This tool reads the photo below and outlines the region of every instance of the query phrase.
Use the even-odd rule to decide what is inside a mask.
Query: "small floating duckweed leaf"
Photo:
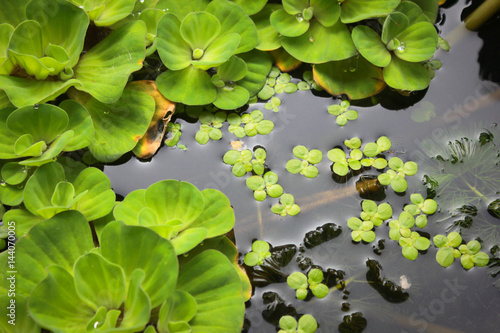
[[[358,118],[358,114],[357,111],[351,110],[349,110],[350,104],[348,101],[342,101],[340,105],[332,105],[328,107],[328,113],[329,113],[336,116],[336,121],[339,126],[343,126],[347,124],[348,120],[354,120]]]
[[[484,252],[480,252],[481,248],[481,244],[476,240],[472,240],[467,243],[467,245],[463,244],[459,246],[459,250],[462,254],[461,259],[461,264],[465,269],[469,269],[475,266],[481,267],[487,265],[489,261],[489,256]]]
[[[306,314],[299,318],[298,322],[291,316],[287,315],[280,318],[279,323],[280,329],[278,333],[312,333],[316,332],[318,326],[315,319],[312,315]]]
[[[300,213],[300,208],[295,202],[293,195],[287,193],[283,193],[280,198],[280,202],[274,205],[273,205],[271,209],[273,213],[278,214],[284,217],[287,215],[294,216]]]
[[[244,176],[248,172],[253,171],[253,164],[251,163],[252,159],[252,152],[247,149],[241,151],[235,150],[231,150],[227,151],[223,157],[224,164],[233,165],[232,172],[235,176],[240,177]]]
[[[424,251],[428,249],[430,245],[430,240],[424,237],[421,237],[418,232],[411,232],[410,237],[402,237],[399,239],[399,243],[402,248],[402,252],[405,257],[410,260],[415,260],[418,256],[418,251]]]
[[[370,221],[363,221],[355,217],[351,217],[348,221],[348,227],[352,230],[351,235],[352,239],[356,242],[360,242],[362,240],[369,243],[375,240],[376,236],[372,230],[375,225]]]
[[[355,138],[348,139],[344,141],[344,144],[347,148],[352,149],[359,149],[361,146],[361,140],[357,137],[353,137]]]
[[[364,200],[362,203],[362,207],[363,211],[361,214],[361,219],[365,221],[370,221],[376,226],[380,226],[383,222],[391,217],[393,213],[391,205],[387,203],[383,203],[377,206],[375,202],[371,200]]]
[[[450,266],[454,262],[455,258],[459,258],[462,254],[460,251],[456,249],[462,243],[462,239],[461,235],[457,232],[450,232],[447,236],[439,234],[433,237],[433,241],[434,245],[439,248],[438,252],[436,254],[436,260],[441,266],[446,267]]]
[[[264,106],[265,109],[275,111],[273,112],[277,112],[279,111],[279,107],[281,104],[281,100],[277,97],[272,97],[269,102],[267,102]]]
[[[296,290],[296,295],[297,299],[302,300],[306,298],[307,294],[307,289],[309,285],[308,282],[306,275],[300,272],[293,272],[288,276],[287,281],[288,286],[293,289]]]
[[[437,209],[437,204],[435,200],[431,199],[426,199],[424,200],[423,196],[417,193],[413,193],[410,197],[411,202],[420,210],[425,214],[431,215],[435,213]]]
[[[268,243],[264,241],[258,240],[252,244],[252,251],[246,254],[244,258],[244,263],[248,266],[262,265],[265,259],[266,259],[272,256],[269,250],[270,248]]]

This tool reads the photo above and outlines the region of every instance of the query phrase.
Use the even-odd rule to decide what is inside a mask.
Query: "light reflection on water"
[[[458,38],[454,38],[451,53],[439,52],[436,57],[443,63],[423,100],[414,106],[397,112],[384,109],[379,105],[371,107],[351,107],[359,112],[359,119],[339,128],[325,109],[334,102],[331,98],[313,97],[309,91],[279,96],[283,101],[279,113],[273,113],[258,105],[267,118],[275,121],[276,129],[269,135],[242,139],[249,150],[258,145],[266,148],[268,167],[279,175],[279,182],[287,192],[294,195],[297,203],[305,208],[298,216],[282,218],[270,212],[270,207],[278,200],[269,198],[262,202],[256,202],[245,184],[246,177],[236,178],[222,161],[223,154],[230,149],[230,142],[237,139],[223,127],[224,139],[201,146],[193,139],[199,125],[180,120],[183,134],[180,142],[187,146],[187,151],[165,147],[149,162],[142,162],[133,158],[125,164],[117,166],[106,166],[104,170],[110,178],[115,191],[124,196],[132,190],[144,188],[161,179],[178,179],[191,182],[201,189],[212,187],[222,191],[231,199],[236,215],[235,235],[238,247],[243,254],[249,251],[253,239],[264,239],[274,246],[289,244],[300,246],[306,233],[328,223],[334,223],[342,227],[341,236],[299,254],[325,270],[329,268],[344,271],[349,294],[346,300],[342,291],[336,290],[322,300],[313,299],[307,302],[296,300],[293,292],[285,283],[256,288],[246,315],[251,325],[248,332],[275,332],[275,327],[264,320],[261,312],[268,307],[262,302],[262,294],[270,291],[278,293],[285,303],[294,307],[297,312],[313,314],[320,324],[319,332],[334,332],[344,316],[360,311],[369,323],[365,332],[455,332],[494,331],[500,318],[499,293],[492,285],[493,280],[487,273],[486,268],[475,268],[466,272],[457,261],[445,270],[436,263],[434,246],[412,262],[402,256],[400,246],[387,237],[389,227],[382,225],[376,229],[377,239],[385,239],[385,248],[376,254],[372,244],[352,244],[346,222],[348,218],[359,214],[361,200],[353,190],[356,176],[343,185],[334,182],[326,152],[346,139],[357,136],[365,143],[386,135],[392,140],[394,153],[386,155],[419,162],[420,172],[409,179],[409,189],[406,196],[397,196],[390,188],[382,202],[391,202],[396,217],[413,192],[425,193],[425,188],[421,183],[426,159],[422,145],[429,136],[437,143],[447,140],[445,133],[458,133],[462,130],[485,127],[494,132],[497,145],[500,133],[491,123],[500,121],[498,114],[500,100],[486,97],[499,86],[480,80],[477,54],[483,42],[473,33],[464,33]],[[410,296],[406,302],[394,304],[386,301],[366,280],[368,258],[377,260],[382,267],[382,276],[399,285],[402,275],[411,285],[406,291]],[[298,144],[322,150],[325,155],[318,167],[319,175],[315,180],[287,173],[284,165],[292,156],[291,149]],[[436,223],[446,212],[447,202],[440,203],[442,209],[441,213],[429,218],[429,226],[422,230],[433,236],[438,233],[445,233],[449,223]],[[432,103],[436,116],[429,122],[414,123],[409,115],[425,103]],[[445,25],[440,28],[445,36],[452,33],[459,22],[457,18],[464,3],[460,2],[455,8],[445,10],[447,17]],[[299,270],[295,257],[282,271],[285,275]],[[488,251],[500,238],[484,240],[483,251]],[[490,224],[498,227],[499,221],[486,214],[481,217]],[[342,302],[350,305],[349,311],[342,311]],[[467,241],[472,239],[474,235],[467,234]],[[376,170],[364,173],[377,174]],[[317,197],[322,191],[325,197]]]

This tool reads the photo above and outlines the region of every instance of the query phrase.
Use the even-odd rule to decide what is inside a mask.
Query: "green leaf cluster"
[[[386,136],[382,136],[375,142],[368,142],[361,151],[361,140],[356,137],[345,141],[344,143],[347,148],[351,149],[349,156],[340,148],[334,148],[327,152],[327,157],[333,162],[332,171],[339,176],[346,176],[349,172],[349,170],[353,170],[357,171],[362,169],[364,167],[373,167],[377,169],[385,169],[387,162],[384,158],[373,158],[381,153],[390,149],[391,147],[391,141]],[[362,158],[364,154],[367,158]]]
[[[438,47],[442,45],[447,50],[445,42],[440,42],[436,30],[433,25],[437,17],[438,7],[438,1],[395,0],[374,2],[367,0],[349,0],[340,3],[340,21],[344,24],[351,24],[367,19],[378,18],[382,28],[377,29],[371,25],[358,24],[349,32],[337,33],[336,38],[343,38],[338,42],[345,46],[337,58],[323,59],[313,68],[316,80],[322,87],[333,95],[347,94],[351,99],[362,99],[377,94],[387,85],[394,89],[406,91],[422,90],[428,87],[431,80],[434,76],[434,70],[439,68],[432,59]],[[320,30],[327,36],[327,28],[322,29],[318,26],[315,31],[318,35],[307,33],[310,43],[323,43],[323,38],[317,38]],[[314,59],[307,59],[301,58],[292,51],[287,49],[294,57],[307,62]],[[285,37],[282,43],[285,48],[289,38]],[[307,44],[307,38],[303,38],[300,43]],[[295,37],[298,43],[300,37]],[[336,23],[332,28],[340,24]]]
[[[481,248],[481,243],[476,240],[471,240],[466,244],[462,244],[463,240],[460,234],[456,232],[451,232],[446,236],[439,234],[433,238],[434,245],[439,248],[438,252],[436,254],[436,260],[441,266],[446,267],[450,266],[454,262],[455,258],[459,258],[463,267],[468,270],[475,266],[482,267],[487,265],[489,261],[489,257],[487,253],[483,252],[480,252]]]
[[[252,243],[252,250],[244,256],[244,261],[247,266],[251,266],[262,265],[265,259],[271,257],[270,248],[268,243],[264,241],[258,240]]]
[[[182,254],[191,250],[204,240],[222,235],[228,232],[233,228],[235,220],[234,212],[227,197],[220,191],[213,189],[207,189],[200,191],[193,185],[186,182],[171,180],[164,180],[156,183],[145,189],[136,190],[128,194],[123,201],[117,204],[113,211],[114,218],[122,221],[129,225],[138,225],[152,229],[164,238],[170,240],[177,254]]]
[[[296,291],[296,295],[297,299],[302,300],[306,298],[308,293],[308,289],[310,289],[314,296],[321,299],[327,296],[329,292],[328,287],[322,283],[324,277],[323,272],[319,269],[315,268],[310,270],[307,276],[300,272],[294,272],[288,276],[287,281],[288,286]]]
[[[248,172],[253,172],[257,175],[264,175],[266,153],[263,148],[257,148],[254,153],[248,149],[241,150],[241,151],[234,149],[228,151],[224,154],[223,159],[224,163],[232,166],[232,172],[236,177],[240,177],[244,176]]]
[[[392,217],[393,211],[391,205],[387,203],[383,203],[377,206],[375,202],[371,200],[363,200],[362,205],[362,212],[360,217],[364,221],[371,221],[375,226],[379,226],[386,220]]]
[[[407,190],[408,186],[407,182],[405,178],[406,175],[410,176],[415,175],[418,170],[418,167],[416,163],[412,161],[404,162],[398,157],[392,157],[388,162],[389,168],[391,169],[377,177],[381,185],[390,185],[395,192],[403,192]]]
[[[263,176],[257,175],[252,176],[246,179],[246,183],[247,187],[254,191],[254,198],[258,201],[262,201],[266,199],[267,195],[273,198],[279,198],[283,193],[283,189],[281,185],[277,184],[278,180],[277,174],[271,171],[267,171]]]
[[[318,149],[314,149],[308,150],[304,145],[299,145],[293,148],[293,155],[299,159],[290,159],[286,164],[287,171],[293,174],[301,174],[308,178],[313,178],[317,176],[319,172],[317,168],[314,164],[320,163],[323,157],[323,153]]]
[[[186,147],[181,144],[179,144],[179,141],[182,135],[181,126],[181,124],[173,122],[169,122],[167,125],[167,130],[166,128],[167,133],[171,133],[169,138],[165,140],[165,144],[170,147],[172,147],[176,146],[179,148]]]
[[[215,114],[210,112],[204,112],[200,113],[199,120],[201,123],[200,128],[197,132],[195,136],[195,140],[202,145],[206,144],[210,139],[215,140],[220,140],[222,137],[222,132],[220,129],[225,121],[227,116],[226,112],[222,111],[216,112]]]
[[[402,247],[402,252],[405,257],[410,260],[415,260],[418,256],[418,251],[423,251],[428,249],[430,245],[430,240],[422,236],[417,232],[410,230],[415,226],[416,222],[414,216],[406,211],[400,213],[398,220],[392,220],[388,223],[390,228],[389,237],[393,240],[398,241],[400,246]],[[426,226],[427,220],[423,220],[419,219],[417,225],[418,227],[422,228]]]
[[[280,318],[279,323],[279,327],[281,328],[278,333],[312,333],[316,332],[318,326],[315,318],[312,315],[306,314],[299,318],[298,323],[297,320],[291,316],[287,315]]]
[[[45,0],[22,1],[12,8],[13,12],[8,14],[23,18],[16,21],[4,15],[0,16],[2,45],[6,45],[0,63],[0,90],[4,91],[11,103],[18,107],[49,101],[64,93],[71,87],[87,93],[104,103],[112,103],[118,101],[131,73],[141,68],[145,55],[146,23],[140,20],[127,22],[116,29],[99,43],[82,54],[85,39],[91,19],[86,11],[99,2],[90,0],[86,1],[86,9],[64,0],[53,0],[50,5],[58,10],[49,10]],[[111,5],[109,1],[100,1],[100,13],[106,16],[108,11],[113,11],[118,8],[128,10],[121,6],[124,0]],[[97,17],[91,15],[93,21]]]
[[[373,222],[369,220],[362,221],[362,220],[356,217],[350,217],[347,223],[349,228],[352,230],[351,235],[353,241],[358,242],[362,240],[368,243],[375,241],[376,236],[375,232],[372,230],[374,226]]]
[[[336,104],[328,107],[328,113],[332,115],[336,116],[336,121],[339,126],[344,126],[347,124],[348,120],[356,120],[358,117],[358,112],[353,110],[349,110],[350,104],[347,100],[340,102],[340,105]]]
[[[271,209],[273,213],[278,214],[284,217],[288,215],[293,216],[297,215],[300,211],[300,207],[296,204],[295,205],[295,200],[294,196],[288,193],[283,193],[280,198],[280,202],[272,206]]]
[[[73,168],[64,167],[60,163],[50,162],[39,167],[27,181],[24,187],[23,207],[10,210],[6,212],[4,217],[5,221],[14,221],[16,225],[16,235],[20,237],[26,234],[32,226],[61,212],[71,210],[78,210],[89,222],[105,216],[111,212],[115,203],[115,195],[111,188],[111,184],[107,176],[97,168],[86,168],[73,161]]]
[[[415,193],[410,196],[411,203],[413,204],[404,206],[404,210],[409,213],[416,217],[416,223],[418,227],[422,228],[427,225],[427,215],[431,215],[435,213],[437,209],[437,204],[435,200],[431,199],[424,199],[422,195],[417,193]]]
[[[20,238],[16,245],[17,268],[16,283],[16,308],[21,310],[17,314],[16,330],[26,332],[39,332],[43,329],[59,332],[135,332],[142,331],[163,333],[175,331],[219,330],[232,331],[240,329],[244,314],[244,299],[241,280],[229,257],[217,250],[209,249],[183,257],[177,257],[173,244],[152,230],[142,226],[129,226],[120,221],[114,221],[107,224],[99,235],[99,246],[95,247],[91,229],[84,216],[76,211],[66,211],[34,226],[26,236]],[[7,306],[10,300],[6,292],[0,298],[1,306]],[[0,324],[3,330],[10,331],[7,321],[2,317]],[[1,261],[5,266],[7,252],[3,252]],[[6,280],[6,270],[2,268],[2,282]],[[229,314],[233,320],[222,320],[225,314]],[[5,291],[5,282],[0,287]]]
[[[193,8],[179,6],[169,1],[169,11],[159,19],[157,36],[158,52],[162,61],[169,70],[163,73],[156,79],[160,92],[170,100],[189,105],[203,105],[212,103],[222,109],[235,109],[246,104],[250,98],[258,93],[264,84],[272,64],[268,55],[254,49],[258,42],[257,30],[254,22],[237,3],[226,0],[215,0],[208,3],[201,3]],[[214,67],[216,72],[212,75],[207,71]]]
[[[23,107],[18,109],[6,108],[0,110],[0,159],[11,160],[16,162],[2,172],[2,177],[8,184],[16,185],[23,181],[27,175],[22,166],[39,166],[50,162],[63,152],[73,151],[87,147],[92,141],[94,134],[94,128],[90,115],[84,107],[73,101],[67,100],[59,106],[44,104]]]

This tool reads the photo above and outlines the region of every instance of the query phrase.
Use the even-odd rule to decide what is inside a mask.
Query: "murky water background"
[[[411,193],[418,192],[424,195],[426,190],[421,180],[425,173],[432,171],[434,162],[428,156],[429,149],[444,147],[450,139],[459,139],[464,136],[475,139],[485,128],[495,135],[495,143],[498,148],[500,132],[495,124],[500,121],[499,85],[480,79],[477,58],[483,42],[475,33],[461,29],[460,15],[466,1],[460,1],[449,9],[440,9],[447,19],[439,28],[443,37],[451,42],[450,53],[439,51],[435,57],[443,63],[424,98],[413,106],[397,111],[389,110],[379,105],[371,107],[351,106],[359,112],[359,118],[342,128],[335,124],[335,117],[327,114],[327,107],[337,102],[330,97],[315,96],[310,92],[299,91],[291,95],[283,94],[278,97],[283,101],[278,114],[264,109],[262,104],[251,106],[249,110],[259,108],[276,126],[272,134],[242,139],[244,147],[251,149],[258,145],[266,149],[268,167],[278,174],[280,183],[288,193],[292,193],[303,210],[298,216],[285,218],[272,214],[269,208],[279,200],[270,198],[258,203],[244,183],[247,177],[238,178],[232,175],[231,167],[222,163],[222,157],[236,137],[227,131],[227,122],[223,127],[223,139],[200,146],[193,138],[200,125],[178,120],[182,125],[181,143],[187,145],[187,151],[164,146],[151,161],[140,161],[134,158],[120,165],[105,166],[104,171],[110,177],[113,189],[123,197],[135,189],[144,188],[162,179],[177,179],[191,182],[200,189],[217,188],[230,198],[236,214],[235,236],[238,248],[243,255],[250,251],[252,240],[263,239],[275,247],[289,244],[301,247],[306,233],[328,223],[333,223],[341,228],[340,235],[313,248],[297,252],[288,265],[281,270],[285,276],[311,263],[320,267],[344,272],[345,290],[334,290],[325,298],[300,301],[295,298],[295,292],[284,283],[274,283],[256,289],[247,309],[245,328],[247,332],[276,332],[277,319],[284,313],[312,314],[320,324],[319,332],[335,332],[346,316],[360,313],[367,323],[366,332],[492,332],[498,329],[500,318],[500,290],[491,285],[495,281],[484,267],[465,271],[457,261],[445,270],[436,262],[434,245],[414,261],[404,259],[399,245],[388,237],[389,226],[376,227],[377,240],[370,244],[354,244],[351,239],[346,220],[352,216],[359,216],[361,199],[353,186],[359,175],[342,184],[332,180],[331,162],[326,158],[326,152],[346,139],[356,136],[366,143],[386,134],[393,143],[392,152],[385,157],[398,156],[405,161],[414,160],[420,165],[418,174],[408,178],[409,188],[405,196],[398,196],[389,188],[380,202],[390,202],[396,219]],[[319,176],[313,180],[285,171],[285,162],[292,158],[292,148],[299,144],[324,151],[324,159],[318,166]],[[483,251],[487,252],[495,244],[499,244],[500,221],[487,214],[485,201],[478,201],[479,214],[474,219],[474,227],[464,232],[464,240],[469,241],[479,236],[484,240]],[[380,276],[407,288],[408,299],[399,303],[390,302],[367,281],[367,259],[376,260],[382,268]],[[445,232],[454,219],[436,222],[450,215],[449,211],[461,202],[436,198],[441,212],[429,217],[429,225],[423,231],[432,236]],[[430,121],[418,122],[413,121],[417,113],[433,107],[436,115]],[[494,148],[484,164],[499,162]],[[500,171],[492,166],[491,178],[499,181]],[[285,303],[270,302],[276,292]],[[375,250],[379,240],[385,240],[383,249]],[[495,192],[483,194],[491,198],[500,196]],[[362,175],[379,173],[371,169]]]

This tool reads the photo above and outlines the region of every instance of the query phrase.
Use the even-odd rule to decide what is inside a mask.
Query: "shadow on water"
[[[193,140],[199,125],[191,119],[176,119],[182,126],[181,142],[188,150],[164,147],[150,160],[142,161],[130,156],[104,168],[116,192],[124,196],[134,190],[146,187],[161,179],[178,179],[191,182],[201,189],[214,188],[221,190],[230,198],[236,214],[235,239],[242,256],[250,250],[252,241],[260,239],[271,243],[273,256],[259,267],[247,268],[254,283],[253,296],[248,303],[243,331],[249,333],[276,332],[277,322],[282,315],[312,314],[319,322],[318,332],[494,332],[500,319],[499,290],[492,284],[499,281],[490,276],[498,272],[500,250],[494,251],[494,245],[500,243],[499,220],[492,211],[491,203],[499,197],[498,147],[500,136],[498,129],[500,101],[499,78],[498,15],[477,33],[463,31],[458,28],[465,1],[449,1],[440,11],[438,30],[454,39],[450,53],[440,52],[436,56],[443,64],[428,90],[403,97],[388,90],[376,98],[379,104],[373,105],[373,100],[354,103],[351,108],[359,111],[359,118],[340,128],[325,110],[337,101],[323,93],[300,92],[279,95],[282,104],[278,113],[265,110],[262,103],[251,106],[248,110],[259,109],[277,126],[270,135],[241,138],[243,148],[265,147],[267,154],[267,167],[279,175],[279,182],[301,207],[301,213],[296,216],[281,217],[272,213],[270,208],[278,199],[268,198],[262,202],[256,202],[243,177],[234,177],[229,166],[222,162],[222,157],[237,138],[227,131],[227,124],[222,128],[223,138],[202,146]],[[466,241],[479,237],[483,242],[483,250],[496,256],[490,271],[486,268],[463,269],[458,261],[448,268],[441,267],[435,260],[436,247],[432,246],[413,262],[404,258],[399,245],[388,237],[389,227],[384,224],[376,228],[376,241],[370,244],[353,242],[346,221],[353,216],[359,216],[362,199],[372,199],[378,203],[389,202],[393,208],[393,218],[397,218],[412,193],[426,194],[427,187],[422,182],[426,174],[441,179],[434,191],[441,210],[430,218],[428,226],[423,230],[429,237],[452,230],[461,230]],[[419,163],[417,176],[408,177],[409,187],[403,196],[376,183],[377,170],[369,170],[341,179],[334,177],[325,152],[355,136],[366,142],[374,141],[383,134],[394,143],[386,158],[396,156]],[[295,271],[306,272],[312,268],[321,268],[331,293],[323,299],[309,297],[304,301],[296,300],[294,291],[286,285],[286,276]],[[325,158],[318,164],[319,176],[313,179],[288,173],[284,165],[292,156],[292,148],[298,144],[323,151]],[[460,192],[472,188],[489,200],[466,201]],[[456,151],[465,146],[464,162],[453,159],[453,146]],[[481,145],[480,134],[492,133],[491,142]],[[484,182],[472,182],[478,175],[477,170],[484,170]],[[459,173],[464,182],[452,181],[446,186],[450,174],[456,177]]]

